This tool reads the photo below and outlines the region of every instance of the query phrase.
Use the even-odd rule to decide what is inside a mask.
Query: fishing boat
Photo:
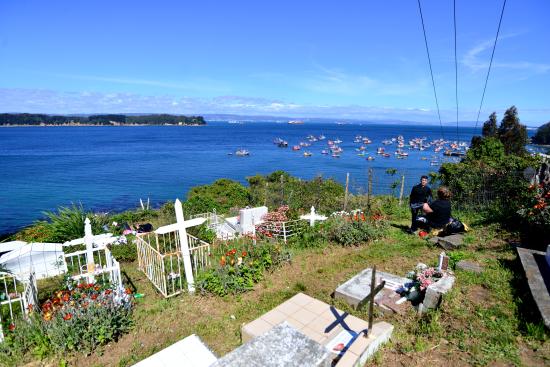
[[[332,157],[336,158],[340,158],[340,154],[334,153],[333,152]]]
[[[302,148],[298,145],[296,145],[292,147],[293,152],[294,151],[297,151],[301,149]]]
[[[305,152],[303,153],[304,157],[308,157],[312,156],[312,153],[310,152]]]
[[[326,139],[326,138],[322,133],[320,136],[319,134],[318,140],[322,140]]]
[[[288,147],[288,142],[283,140],[284,141],[282,141],[278,143],[278,147],[284,148]]]
[[[377,154],[384,154],[385,152],[384,148],[383,147],[379,147],[378,149],[377,147]]]
[[[338,144],[342,143],[342,139],[341,141],[338,137],[335,141],[334,139],[334,143],[337,144]]]
[[[367,157],[368,162],[369,161],[372,161],[376,159],[374,158],[376,157],[371,156]]]
[[[248,150],[244,149],[240,149],[235,152],[235,155],[241,157],[245,156],[249,156],[250,154],[250,152]]]
[[[322,149],[321,154],[326,155],[330,154],[329,153],[328,150],[323,150]]]
[[[391,155],[389,153],[385,153],[382,155],[386,158],[389,158]]]
[[[288,125],[289,124],[293,125],[304,124],[304,121],[300,120],[292,120],[288,121]]]
[[[361,151],[361,152],[356,155],[363,157],[361,156],[365,156],[365,152],[363,151]]]

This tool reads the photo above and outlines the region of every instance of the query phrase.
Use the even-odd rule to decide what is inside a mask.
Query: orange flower
[[[70,295],[68,293],[64,293],[62,297],[62,299],[64,302],[68,302],[70,298]]]
[[[111,294],[112,291],[110,289],[106,289],[108,290],[105,290],[105,294],[107,295]]]
[[[247,256],[247,252],[245,251],[242,252],[242,257],[246,257]]]
[[[27,306],[29,312],[32,312],[33,310],[33,304],[29,304],[28,307]]]
[[[95,291],[99,291],[100,289],[100,287],[99,286],[95,286],[94,289]]]
[[[10,323],[8,328],[10,332],[11,331],[14,331],[16,327],[14,323]]]
[[[52,313],[50,312],[45,312],[43,316],[43,319],[46,321],[50,321],[52,318]]]
[[[68,313],[64,315],[63,318],[66,322],[67,321],[71,319],[72,318],[72,314],[70,313]]]
[[[125,293],[129,295],[132,294],[132,290],[130,288],[126,288],[125,291]]]
[[[225,266],[226,262],[226,260],[225,256],[222,256],[220,261],[220,265],[223,266]]]
[[[99,295],[95,293],[93,294],[92,294],[90,298],[93,300],[96,300],[98,296]]]

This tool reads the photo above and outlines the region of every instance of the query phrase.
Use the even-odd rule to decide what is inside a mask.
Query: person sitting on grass
[[[452,221],[451,212],[451,202],[450,204],[451,192],[447,187],[441,186],[437,191],[437,195],[438,199],[430,203],[424,203],[422,208],[425,214],[425,216],[418,217],[418,224],[424,227],[439,229],[443,229],[446,225]]]

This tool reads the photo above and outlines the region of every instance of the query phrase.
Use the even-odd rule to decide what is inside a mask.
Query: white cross
[[[300,216],[301,219],[308,220],[310,221],[310,226],[313,227],[315,223],[316,220],[322,221],[327,219],[327,217],[322,215],[316,214],[315,209],[312,205],[310,212],[310,214]]]
[[[183,213],[182,205],[179,199],[176,199],[175,204],[175,208],[177,223],[161,227],[160,227],[154,232],[158,234],[163,234],[177,230],[179,234],[181,250],[183,258],[185,274],[188,286],[188,291],[193,294],[195,290],[191,261],[190,258],[190,253],[186,229],[187,228],[199,225],[205,222],[207,218],[197,218],[185,221]]]

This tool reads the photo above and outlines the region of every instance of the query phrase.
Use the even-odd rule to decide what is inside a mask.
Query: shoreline
[[[26,127],[87,127],[125,127],[148,126],[167,126],[190,127],[196,127],[205,126],[208,124],[203,124],[144,124],[112,124],[108,125],[94,124],[70,124],[48,125],[36,125],[20,124],[16,124],[0,125],[0,128]]]

